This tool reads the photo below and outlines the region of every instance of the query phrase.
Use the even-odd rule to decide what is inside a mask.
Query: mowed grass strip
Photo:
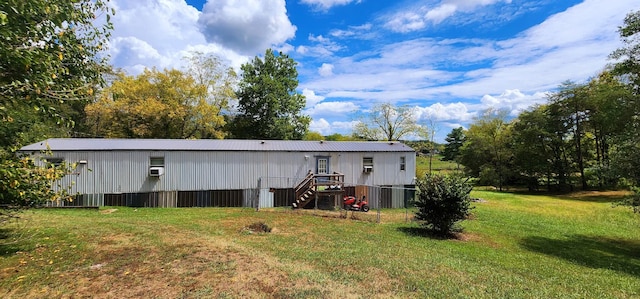
[[[416,156],[416,173],[420,176],[429,173],[429,169],[433,173],[446,174],[450,174],[463,171],[461,166],[452,161],[444,161],[442,155],[435,155],[431,158],[427,155]]]
[[[100,297],[105,298],[141,297],[170,298],[357,298],[361,297],[384,298],[394,297],[417,298],[640,298],[640,216],[623,207],[612,207],[611,201],[618,195],[594,193],[560,197],[476,191],[471,195],[484,200],[475,204],[472,218],[462,223],[466,231],[454,240],[435,239],[423,236],[415,223],[405,223],[405,210],[382,210],[381,224],[367,221],[333,217],[331,213],[274,209],[257,212],[250,209],[204,208],[160,209],[104,208],[99,211],[65,210],[37,210],[23,214],[23,221],[2,231],[5,243],[18,233],[24,236],[14,243],[0,246],[0,298]],[[254,232],[246,229],[256,223],[265,223],[273,230],[269,233]],[[357,218],[367,220],[373,217],[354,213]]]

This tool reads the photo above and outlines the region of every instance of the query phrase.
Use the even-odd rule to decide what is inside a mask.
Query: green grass
[[[434,155],[431,161],[431,170],[433,173],[448,174],[453,173],[462,169],[462,166],[458,166],[455,162],[449,161],[443,161],[441,155]],[[429,172],[430,167],[429,163],[429,156],[416,156],[416,175],[420,176]]]
[[[404,223],[404,210],[383,210],[380,223],[337,218],[328,213],[276,209],[257,212],[247,209],[202,208],[178,209],[142,209],[120,208],[115,211],[104,208],[101,212],[76,210],[38,210],[24,214],[24,223],[3,231],[5,238],[20,232],[25,236],[16,243],[0,246],[0,298],[87,297],[229,298],[248,297],[305,298],[371,297],[436,298],[640,298],[640,216],[623,207],[612,207],[610,199],[602,196],[560,197],[476,191],[471,196],[485,200],[475,204],[472,219],[463,222],[464,232],[457,240],[444,240],[425,237],[414,223]],[[270,233],[249,233],[246,228],[262,221],[274,230]]]

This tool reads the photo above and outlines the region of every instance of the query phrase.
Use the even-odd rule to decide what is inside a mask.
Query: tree
[[[348,141],[359,140],[359,139],[352,137],[354,136],[343,135],[339,133],[335,133],[324,137],[328,140],[326,141]]]
[[[103,73],[108,70],[107,57],[101,55],[112,28],[110,17],[114,12],[106,4],[107,0],[33,0],[27,1],[9,0],[0,2],[0,75],[0,131],[3,135],[0,151],[0,205],[22,208],[30,207],[61,193],[51,191],[51,183],[63,173],[41,169],[32,160],[16,155],[15,150],[21,145],[39,140],[50,134],[56,135],[66,133],[66,128],[74,125],[74,116],[101,85]],[[12,213],[2,215],[12,217]]]
[[[192,77],[193,77],[196,83],[205,86],[207,93],[207,102],[211,105],[217,107],[218,113],[229,112],[233,102],[237,101],[234,89],[237,84],[237,75],[234,69],[225,64],[220,58],[212,54],[205,54],[201,52],[193,52],[185,58],[189,63],[185,72]]]
[[[623,172],[616,173],[615,166],[611,164],[611,154],[617,148],[616,144],[624,144],[628,137],[627,132],[633,132],[634,117],[638,112],[631,90],[625,85],[614,77],[611,72],[606,71],[590,81],[586,87],[589,113],[588,120],[590,132],[595,142],[595,160],[592,166],[593,178],[601,188],[615,186],[619,177],[623,176]]]
[[[421,128],[417,123],[414,113],[414,109],[407,106],[394,106],[389,103],[383,103],[373,107],[370,112],[360,118],[354,129],[354,134],[368,140],[374,140],[397,141],[409,134],[418,132]]]
[[[569,139],[574,143],[573,155],[580,178],[581,185],[583,190],[588,189],[588,183],[585,175],[586,161],[589,157],[588,142],[585,138],[590,116],[591,110],[589,106],[588,97],[586,86],[567,81],[561,84],[558,91],[552,94],[549,98],[552,106],[558,112],[560,117],[559,121],[566,125],[569,135]]]
[[[98,101],[87,106],[86,111],[88,123],[93,125],[92,133],[99,136],[125,138],[224,138],[222,128],[224,124],[224,118],[220,115],[218,106],[207,101],[207,90],[205,85],[199,84],[190,76],[178,70],[166,70],[162,72],[154,69],[145,71],[137,77],[122,74],[102,93]]]
[[[305,136],[303,139],[303,140],[312,141],[320,141],[325,139],[325,138],[321,133],[313,131],[309,131]]]
[[[456,161],[458,164],[460,153],[460,149],[464,143],[465,139],[464,129],[461,127],[459,127],[454,129],[449,133],[445,139],[446,143],[442,152],[443,160],[448,161]]]
[[[479,178],[481,183],[496,185],[501,191],[505,183],[511,176],[510,170],[511,170],[512,153],[509,148],[510,144],[510,131],[509,124],[506,120],[507,111],[501,110],[497,111],[493,110],[487,110],[471,124],[466,133],[466,140],[464,144],[460,149],[460,161],[470,175]]]
[[[239,138],[299,140],[305,137],[310,121],[310,117],[300,114],[306,103],[304,96],[296,91],[298,84],[296,62],[281,52],[277,56],[271,49],[267,49],[263,60],[256,56],[252,61],[241,66],[242,73],[238,89],[236,93],[239,99],[238,112],[230,121],[229,130],[233,138]]]
[[[611,58],[619,61],[614,66],[613,73],[620,76],[628,82],[633,92],[634,96],[628,98],[624,111],[628,111],[631,115],[630,120],[624,120],[619,122],[625,124],[625,130],[621,131],[614,145],[615,149],[612,154],[612,164],[616,171],[625,177],[633,184],[637,186],[640,185],[640,151],[640,146],[638,141],[640,140],[640,103],[637,102],[640,97],[640,11],[635,11],[628,14],[625,19],[623,26],[619,26],[619,31],[624,47],[617,50],[611,54]]]
[[[26,1],[10,0],[0,2],[0,37],[3,41],[0,50],[0,115],[3,125],[23,121],[20,117],[25,116],[30,120],[34,120],[31,114],[38,112],[43,120],[53,119],[55,124],[66,125],[73,125],[73,118],[60,108],[68,101],[82,102],[89,100],[102,82],[102,73],[109,69],[106,56],[101,55],[112,28],[110,17],[114,12],[109,8],[104,0],[89,1],[81,0],[72,1],[62,0],[40,0]],[[20,126],[9,134],[16,136],[27,130],[19,130]],[[11,114],[15,110],[27,112],[18,114]],[[17,141],[21,138],[7,138],[12,141]],[[104,18],[101,22],[98,18]]]
[[[623,48],[618,49],[611,54],[610,57],[618,61],[614,66],[613,72],[618,75],[623,75],[627,77],[636,94],[640,93],[640,38],[638,38],[640,34],[640,11],[631,12],[624,18],[624,25],[619,27],[619,33],[624,46]]]
[[[461,229],[456,226],[458,222],[465,219],[469,216],[471,207],[471,200],[469,195],[472,189],[472,187],[465,178],[458,176],[446,176],[428,174],[417,180],[416,187],[419,191],[415,205],[418,209],[415,215],[416,220],[422,221],[422,226],[436,234],[442,236],[446,236]]]
[[[48,201],[53,201],[62,200],[70,198],[70,194],[64,189],[59,188],[54,192],[55,182],[61,179],[73,169],[76,165],[56,165],[48,164],[43,161],[47,166],[43,167],[30,157],[26,156],[18,156],[13,153],[2,151],[0,154],[0,159],[2,159],[2,168],[0,168],[0,204],[3,206],[0,209],[0,225],[16,217],[16,213],[25,209],[41,205]]]
[[[565,185],[566,171],[567,167],[563,158],[565,150],[564,133],[559,135],[555,129],[556,125],[550,113],[549,105],[539,105],[521,113],[517,119],[513,121],[512,139],[513,163],[515,169],[523,178],[527,187],[531,190],[536,190],[539,185],[539,181],[546,178],[547,189],[550,189],[552,182],[556,182],[556,176],[560,178],[558,181]]]

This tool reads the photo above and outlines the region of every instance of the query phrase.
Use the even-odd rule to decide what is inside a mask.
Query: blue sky
[[[111,0],[117,12],[113,20],[115,28],[110,44],[111,63],[135,75],[147,67],[183,68],[183,57],[192,51],[214,53],[235,68],[270,48],[284,52],[298,62],[299,90],[307,99],[306,113],[313,118],[310,129],[326,135],[334,133],[349,134],[358,117],[374,105],[386,102],[414,107],[419,123],[435,125],[436,138],[439,142],[454,128],[468,125],[479,112],[489,108],[510,110],[512,117],[535,104],[546,102],[545,95],[564,81],[584,82],[604,69],[609,61],[606,56],[621,45],[617,31],[627,13],[640,8],[635,0],[561,0],[422,0],[402,1],[357,0]]]

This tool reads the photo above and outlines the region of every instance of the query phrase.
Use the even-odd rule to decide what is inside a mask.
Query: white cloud
[[[314,91],[309,89],[303,89],[302,93],[305,97],[306,101],[306,108],[310,108],[314,106],[325,99],[325,97],[320,96],[316,95]]]
[[[326,11],[335,6],[345,5],[349,4],[353,2],[358,3],[362,0],[302,0],[299,2],[315,7],[324,11]]]
[[[310,34],[308,38],[309,41],[313,42],[313,46],[299,46],[296,48],[296,52],[301,55],[305,56],[320,57],[325,57],[332,56],[334,52],[339,51],[342,47],[330,39],[325,37],[321,35],[317,35]]]
[[[537,92],[531,95],[526,95],[516,89],[514,90],[506,90],[498,96],[484,95],[480,102],[487,108],[505,109],[509,110],[511,116],[516,116],[528,108],[534,106],[532,105],[541,104],[547,102],[547,93],[541,92]]]
[[[431,21],[435,24],[437,24],[441,22],[455,13],[457,9],[458,9],[456,5],[450,4],[443,4],[433,9],[428,11],[425,16],[426,19]]]
[[[318,71],[321,76],[326,77],[333,75],[333,66],[334,65],[330,64],[323,63],[319,69]]]
[[[358,106],[351,102],[322,102],[305,111],[305,113],[311,116],[332,116],[334,117],[342,115],[345,116],[350,113],[351,113],[359,108]]]
[[[147,0],[135,1],[113,0],[109,4],[117,10],[112,20],[114,27],[108,50],[111,57],[111,62],[115,67],[124,69],[130,74],[138,74],[146,68],[181,68],[184,63],[183,58],[193,51],[215,54],[236,68],[249,59],[245,55],[240,55],[221,44],[207,43],[197,24],[200,14],[198,10],[186,4],[185,0]]]
[[[315,119],[310,122],[309,130],[321,133],[323,135],[329,135],[335,133],[346,134],[350,134],[355,126],[359,121],[336,121],[330,122],[323,118],[318,118],[320,119]]]
[[[208,42],[217,43],[243,54],[250,55],[263,52],[267,48],[284,43],[295,36],[296,27],[289,20],[284,0],[246,0],[242,1],[230,0],[208,0],[204,6],[203,11],[198,20],[198,24]]]
[[[331,30],[329,34],[334,37],[339,38],[367,38],[369,32],[372,28],[372,23],[367,23],[362,25],[356,26],[349,26],[348,30],[339,29],[335,29]]]
[[[511,0],[443,0],[438,4],[433,6],[432,1],[421,1],[414,5],[404,7],[400,10],[386,17],[385,26],[393,31],[403,33],[421,30],[427,27],[428,24],[436,25],[453,16],[457,13],[469,13],[479,8],[492,5],[500,2],[511,3]]]
[[[138,64],[163,66],[163,56],[153,47],[145,41],[133,36],[128,37],[115,37],[110,41],[111,57],[113,63],[117,65],[126,66],[130,66]]]
[[[354,126],[360,121],[335,121],[331,123],[332,126],[335,130],[345,132],[345,131],[349,132],[349,131],[353,130]]]
[[[142,71],[144,66],[151,67],[155,66],[159,68],[179,66],[181,58],[179,54],[186,46],[206,43],[204,37],[198,32],[196,24],[199,14],[196,9],[188,5],[182,0],[150,0],[131,2],[133,1],[114,0],[110,3],[117,11],[112,20],[114,27],[108,50],[114,65],[134,74]]]
[[[451,103],[444,105],[440,103],[436,103],[430,106],[426,107],[418,107],[416,108],[419,120],[427,120],[439,122],[446,122],[450,121],[467,122],[471,121],[475,115],[475,111],[471,111],[469,105],[461,102]]]
[[[323,118],[319,118],[321,119],[314,119],[310,122],[309,129],[311,131],[318,132],[323,135],[327,135],[328,133],[332,131],[332,129],[330,123]]]

